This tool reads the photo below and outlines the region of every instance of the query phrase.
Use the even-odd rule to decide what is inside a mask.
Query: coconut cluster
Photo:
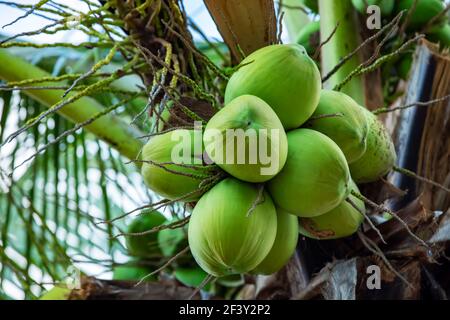
[[[173,152],[173,134],[182,134],[175,129],[150,139],[142,153],[143,162],[142,173],[145,181],[150,188],[168,199],[195,202],[188,226],[188,241],[193,256],[200,267],[209,274],[218,277],[234,274],[270,274],[276,272],[286,264],[295,251],[299,234],[316,239],[332,239],[349,236],[357,231],[364,218],[365,206],[352,192],[359,192],[356,183],[377,180],[391,169],[396,159],[392,142],[384,127],[375,116],[348,96],[339,92],[322,90],[320,72],[303,47],[297,44],[267,46],[245,58],[227,83],[224,107],[209,120],[203,133],[201,146],[189,148],[187,166],[166,165]],[[228,175],[204,194],[202,187],[209,174],[204,163],[198,162],[198,156],[205,156]],[[249,133],[242,139],[229,133],[240,131]],[[196,135],[191,130],[184,130],[186,135]],[[239,151],[246,161],[239,161]]]

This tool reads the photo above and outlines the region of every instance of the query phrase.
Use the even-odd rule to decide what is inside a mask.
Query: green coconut
[[[203,139],[207,155],[220,167],[233,176],[244,181],[253,182],[264,182],[275,176],[285,164],[287,155],[287,137],[281,122],[273,110],[261,99],[255,96],[244,95],[236,98],[229,103],[210,119],[205,130]]]
[[[320,240],[341,238],[349,236],[355,233],[365,218],[361,213],[365,213],[365,207],[364,202],[350,194],[349,197],[352,202],[357,206],[359,210],[355,209],[350,203],[344,200],[339,206],[324,214],[316,217],[308,218],[299,218],[299,232],[303,235],[307,237]],[[359,193],[359,189],[353,181],[351,181],[350,186],[352,190]]]
[[[219,183],[201,197],[194,209],[189,222],[188,236],[191,252],[199,266],[208,273],[216,277],[249,272],[262,262],[274,244],[277,230],[277,214],[271,198],[267,192],[260,192],[260,186],[240,181],[233,178],[227,178]]]
[[[301,29],[297,35],[295,43],[296,43],[304,47],[309,55],[313,55],[320,42],[320,21],[312,21],[307,24],[303,27]]]
[[[262,48],[249,55],[241,62],[241,66],[231,77],[227,85],[225,93],[225,104],[229,103],[236,97],[247,94],[258,96],[271,106],[280,119],[286,130],[297,128],[305,122],[313,113],[319,101],[321,85],[321,78],[320,73],[315,63],[307,54],[306,49],[297,44],[289,44],[285,45],[273,45]]]
[[[205,271],[198,267],[187,268],[185,267],[179,267],[175,269],[174,274],[176,279],[182,283],[186,286],[195,288],[199,287],[208,275]],[[204,290],[209,291],[211,287],[211,283],[207,283],[203,289]]]
[[[352,3],[355,8],[358,12],[362,14],[366,14],[367,12],[367,6],[376,5],[380,7],[381,15],[384,16],[389,16],[393,11],[395,5],[395,1],[393,0],[352,0]]]
[[[366,151],[362,157],[350,165],[350,169],[351,175],[355,182],[362,183],[372,182],[377,180],[387,174],[393,167],[396,161],[396,154],[394,145],[391,137],[381,122],[369,110],[363,109],[369,124],[369,130],[367,138],[367,146]]]
[[[251,273],[268,275],[276,272],[286,265],[286,264],[294,253],[297,245],[299,231],[298,224],[298,217],[287,212],[280,208],[277,208],[277,232],[275,241],[269,253],[265,258]]]
[[[169,229],[164,229],[158,232],[157,237],[158,243],[162,253],[166,257],[171,257],[179,252],[188,246],[187,237],[187,229],[183,228],[179,228],[173,229],[167,228]],[[167,222],[168,224],[174,222]]]
[[[309,129],[297,129],[288,133],[288,157],[285,165],[280,173],[268,182],[268,188],[274,202],[284,210],[301,217],[314,217],[327,212],[338,206],[347,196],[349,192],[349,181],[350,177],[348,165],[346,161],[345,156],[336,143],[322,133]]]
[[[197,200],[201,194],[199,187],[202,180],[207,177],[207,170],[202,164],[202,155],[203,151],[202,140],[202,134],[200,130],[191,130],[177,129],[163,134],[152,137],[142,150],[142,157],[143,163],[141,171],[144,181],[148,187],[158,194],[170,200],[174,200],[179,199],[180,201],[189,202]],[[180,159],[173,159],[174,155]]]
[[[156,275],[148,276],[153,270],[142,265],[137,261],[132,261],[125,264],[114,267],[113,272],[113,280],[134,281],[139,281],[145,277],[145,281],[156,281]]]
[[[427,38],[432,41],[438,43],[443,47],[450,47],[450,24],[445,24],[445,25],[434,28],[430,32]]]
[[[368,124],[364,114],[363,108],[356,103],[352,98],[345,94],[336,91],[326,90],[322,90],[319,104],[312,117],[318,117],[335,114],[340,116],[319,118],[307,122],[306,127],[320,132],[326,135],[334,141],[340,148],[343,152],[346,158],[348,163],[354,162],[362,156],[366,149],[366,141],[368,129]]]
[[[161,255],[161,251],[159,249],[157,238],[157,233],[151,233],[140,236],[136,235],[126,235],[126,245],[130,255],[140,257],[157,257]],[[128,234],[145,232],[165,223],[167,219],[162,214],[155,210],[143,210],[140,215],[133,219],[127,229]]]
[[[408,25],[408,30],[418,30],[425,26],[429,21],[442,12],[445,8],[443,1],[439,0],[418,0],[414,12],[410,15]],[[415,0],[400,0],[396,2],[396,11],[399,12],[403,10],[408,10],[412,7]],[[447,22],[447,18],[444,14],[441,19],[434,24],[441,25]]]

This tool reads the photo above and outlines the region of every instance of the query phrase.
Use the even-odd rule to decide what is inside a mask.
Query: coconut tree
[[[214,296],[235,299],[309,299],[446,298],[450,292],[449,265],[449,155],[450,137],[448,130],[450,85],[448,3],[440,0],[405,0],[394,6],[393,1],[219,0],[203,0],[224,41],[207,38],[197,23],[187,12],[183,0],[79,1],[85,10],[56,1],[41,0],[29,5],[8,1],[0,5],[22,9],[25,14],[9,24],[21,24],[32,14],[48,21],[43,28],[0,38],[0,156],[0,257],[0,288],[5,292],[0,298],[119,299],[182,299]],[[285,266],[271,275],[238,274],[215,277],[202,270],[193,258],[187,238],[187,228],[193,208],[209,209],[206,198],[196,206],[199,195],[230,180],[229,174],[214,164],[203,166],[201,174],[188,166],[175,170],[171,162],[147,160],[155,148],[143,148],[146,143],[178,130],[194,128],[194,122],[203,126],[224,106],[228,81],[247,64],[246,58],[262,47],[283,43],[300,43],[320,71],[323,88],[344,94],[364,109],[395,143],[397,162],[379,177],[356,184],[346,205],[358,215],[364,212],[364,223],[339,239],[299,235],[296,251]],[[145,169],[151,166],[179,177],[171,181],[176,192],[155,193],[150,189]],[[52,34],[75,29],[86,35],[86,42],[35,43],[23,37],[44,34]],[[256,183],[249,217],[261,200],[264,187]],[[371,273],[379,270],[381,290],[370,290]],[[196,188],[187,194],[178,194],[193,179],[197,179]],[[340,117],[338,113],[325,111],[312,119]],[[429,16],[424,23],[419,10]],[[287,255],[271,251],[274,258]],[[321,132],[313,122],[305,124]]]

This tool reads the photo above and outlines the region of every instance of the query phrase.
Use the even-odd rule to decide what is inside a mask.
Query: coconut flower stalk
[[[321,42],[323,42],[332,35],[329,41],[321,47],[321,68],[323,76],[327,75],[343,58],[357,48],[361,41],[358,31],[360,27],[355,11],[350,0],[331,1],[327,0],[319,0]],[[358,55],[355,55],[338,69],[324,85],[324,89],[333,89],[336,85],[340,83],[355,69],[359,66],[362,61]],[[352,97],[357,102],[362,105],[365,105],[365,89],[363,76],[353,77],[340,91]],[[336,27],[336,33],[332,34]]]

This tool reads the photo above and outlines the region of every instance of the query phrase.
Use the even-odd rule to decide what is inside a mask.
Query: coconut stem
[[[213,275],[209,275],[205,277],[205,278],[200,284],[194,291],[188,299],[189,300],[190,300],[201,290],[210,282],[214,279],[214,277]]]
[[[401,219],[398,215],[391,210],[381,205],[376,204],[376,203],[357,192],[353,190],[351,190],[351,194],[357,198],[363,201],[370,206],[380,211],[380,212],[384,212],[388,213],[397,219],[404,227],[411,236],[421,244],[426,247],[428,248],[428,246],[425,241],[424,241],[412,232],[406,222]]]
[[[388,268],[407,285],[412,288],[414,288],[412,284],[402,275],[394,268],[382,251],[377,245],[376,243],[366,236],[363,232],[359,231],[358,230],[358,235],[360,239],[366,248],[371,252],[377,256],[381,258]]]
[[[364,212],[348,197],[346,200],[349,204],[361,214],[362,214],[369,224],[372,229],[376,232],[380,239],[384,244],[388,244],[387,243],[382,235],[380,231],[374,224],[371,220],[369,216]]]
[[[400,173],[418,180],[432,185],[441,189],[447,192],[448,193],[450,193],[450,189],[441,184],[438,183],[430,179],[420,176],[413,172],[407,169],[395,166],[394,165],[393,170]]]

